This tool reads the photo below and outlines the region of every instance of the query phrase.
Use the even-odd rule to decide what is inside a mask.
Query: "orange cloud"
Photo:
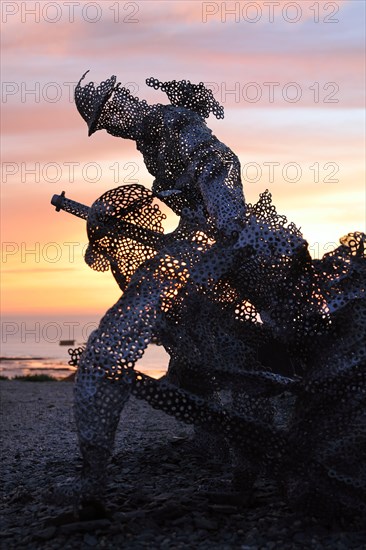
[[[88,2],[81,1],[72,23],[65,15],[65,3],[59,3],[62,13],[61,21],[51,24],[44,19],[35,24],[30,15],[24,23],[21,12],[9,17],[2,31],[4,93],[2,126],[3,146],[3,236],[5,247],[3,308],[8,312],[56,311],[102,311],[118,299],[119,291],[110,275],[93,273],[83,262],[82,249],[86,241],[85,222],[62,213],[56,214],[50,203],[51,195],[65,189],[67,196],[89,205],[106,190],[134,179],[150,187],[152,181],[133,142],[114,138],[101,131],[89,139],[86,127],[69,98],[70,83],[76,81],[86,69],[92,69],[88,79],[98,82],[116,73],[124,86],[129,80],[136,95],[153,103],[168,103],[166,96],[145,86],[145,77],[155,76],[162,80],[183,78],[210,83],[217,99],[223,103],[226,113],[225,121],[208,120],[215,134],[239,155],[243,167],[253,163],[243,175],[246,199],[253,202],[265,188],[269,187],[280,212],[302,227],[306,238],[320,249],[349,230],[361,229],[364,224],[364,134],[358,109],[363,105],[364,83],[363,34],[360,2],[297,2],[302,8],[302,18],[296,25],[286,22],[281,14],[287,0],[275,6],[276,21],[268,23],[268,7],[265,0],[256,3],[262,9],[263,17],[255,25],[243,20],[243,9],[251,2],[241,2],[239,23],[228,13],[226,23],[221,21],[221,10],[237,4],[216,2],[217,12],[207,16],[207,23],[202,23],[202,12],[210,3],[192,2],[138,2],[137,23],[114,21],[116,6],[124,3],[103,1],[101,19],[94,24],[80,17]],[[292,171],[283,174],[284,166],[295,162],[303,172],[300,182],[290,182]],[[324,180],[331,172],[333,161],[339,165],[339,182],[329,184]],[[87,178],[84,166],[89,163],[99,165],[101,177],[92,182],[93,166]],[[293,81],[301,88],[301,101],[294,103],[290,99],[296,88],[285,88]],[[335,5],[339,7],[337,24],[324,24]],[[278,163],[274,182],[268,180],[268,162]],[[257,103],[249,100],[256,87],[248,88],[248,83],[254,83],[262,94]],[[276,83],[273,103],[269,98],[268,82]],[[255,163],[262,169],[261,179],[253,182]],[[171,230],[177,220],[170,215],[166,226]],[[315,24],[313,18],[318,5],[321,22]],[[60,98],[52,103],[52,93],[62,90]],[[51,255],[59,252],[62,256],[54,263]],[[8,3],[22,8],[26,2]],[[313,181],[318,167],[320,182]],[[71,163],[74,167],[74,178],[70,177]],[[30,91],[36,89],[39,102]],[[60,167],[60,177],[53,176]],[[70,262],[71,249],[76,253]]]

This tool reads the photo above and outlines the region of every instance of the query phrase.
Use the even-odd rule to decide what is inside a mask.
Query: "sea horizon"
[[[68,364],[70,356],[67,350],[85,345],[90,333],[98,327],[101,316],[89,314],[80,315],[72,314],[43,314],[37,315],[26,314],[22,315],[3,315],[1,319],[0,358],[0,375],[9,378],[34,374],[45,374],[61,379],[66,377],[73,373],[76,369]],[[151,344],[136,365],[137,370],[156,378],[164,375],[167,369],[169,358],[163,347]],[[60,341],[68,341],[67,345],[60,345]]]

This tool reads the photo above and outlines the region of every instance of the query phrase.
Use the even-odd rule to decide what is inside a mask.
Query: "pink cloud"
[[[364,77],[362,2],[337,2],[339,24],[314,23],[310,5],[318,6],[322,19],[336,3],[324,1],[320,2],[296,2],[303,7],[303,18],[295,25],[280,19],[271,24],[263,18],[254,25],[242,20],[222,23],[220,11],[202,23],[203,2],[139,2],[138,23],[114,22],[112,7],[116,2],[102,1],[102,19],[94,24],[81,19],[80,14],[85,2],[81,3],[73,24],[63,17],[58,23],[20,21],[20,16],[9,17],[2,31],[3,61],[3,81],[20,89],[3,102],[3,161],[29,164],[59,163],[64,169],[64,163],[125,163],[133,159],[139,166],[138,181],[150,186],[152,178],[147,172],[133,142],[116,139],[101,131],[88,139],[86,126],[68,97],[69,89],[64,83],[76,81],[86,69],[92,69],[87,79],[97,82],[115,73],[124,85],[130,80],[136,88],[135,94],[151,103],[168,102],[166,96],[145,86],[145,77],[156,76],[161,80],[176,79],[210,82],[215,89],[215,97],[225,105],[226,117],[225,121],[208,120],[214,132],[240,156],[241,163],[273,161],[301,163],[302,167],[318,162],[337,161],[341,166],[341,182],[337,185],[315,184],[307,177],[297,185],[277,179],[272,186],[264,178],[256,184],[244,181],[247,200],[254,200],[266,186],[271,188],[279,210],[304,227],[306,235],[338,239],[339,234],[362,224],[364,139],[355,107],[363,107]],[[3,219],[5,239],[31,244],[46,239],[57,242],[86,240],[85,223],[63,213],[56,214],[50,204],[51,195],[64,189],[71,198],[89,204],[106,190],[117,185],[110,170],[98,182],[89,183],[78,176],[73,183],[64,178],[59,181],[23,181],[19,171],[3,185],[4,205]],[[42,309],[52,302],[56,281],[44,271],[39,272],[39,288],[32,294],[31,279],[17,263],[18,276],[11,272],[11,298],[7,304],[8,310],[37,309],[37,300],[43,300]],[[80,296],[85,271],[82,265],[75,284],[61,274],[57,278],[57,288],[70,298],[60,308],[91,308],[95,288],[105,289],[106,279],[102,278],[96,287],[92,271],[87,292]],[[290,82],[295,82],[302,88],[301,102],[292,103],[283,99],[282,90]],[[53,81],[62,89],[62,98],[53,104],[42,96],[42,92]],[[256,82],[264,96],[256,104],[245,99],[246,84]],[[38,104],[31,95],[21,96],[21,85],[30,89],[39,84],[41,94]],[[324,103],[324,95],[332,93],[332,88],[323,88],[334,81],[340,89],[334,94],[339,103]],[[268,101],[268,88],[264,82],[277,82],[275,102]],[[315,82],[319,83],[319,102],[314,102]],[[238,86],[239,100],[229,91]],[[101,309],[113,302],[109,294]],[[280,11],[289,0],[278,0]],[[268,13],[263,0],[255,3]]]

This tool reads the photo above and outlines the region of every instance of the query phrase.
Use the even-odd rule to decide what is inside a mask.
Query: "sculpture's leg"
[[[241,415],[215,404],[210,404],[202,398],[172,385],[168,382],[153,379],[139,372],[136,377],[136,382],[132,386],[132,392],[137,398],[147,401],[153,408],[161,410],[183,422],[200,426],[218,434],[246,450],[247,457],[264,467],[277,472],[282,462],[286,444],[285,434],[276,427],[267,425],[250,416]]]
[[[244,391],[244,389],[237,388],[232,390],[232,406],[234,411],[239,414],[253,418],[269,426],[273,425],[273,409],[268,399],[256,396],[250,392]],[[240,491],[246,493],[251,493],[255,482],[260,472],[260,464],[248,458],[245,448],[234,444],[232,448],[234,460],[234,474],[233,483],[235,488]]]
[[[203,377],[199,368],[189,368],[185,360],[180,360],[176,358],[170,361],[167,377],[168,382],[192,394],[204,399],[207,403],[222,406],[219,391],[218,393],[216,385],[210,377]],[[229,447],[224,437],[219,434],[211,432],[205,427],[194,425],[194,438],[190,442],[190,448],[197,453],[220,462],[228,461],[230,459],[229,454]]]
[[[110,459],[113,448],[115,435],[121,413],[130,393],[130,389],[128,385],[118,383],[101,377],[97,367],[84,369],[81,365],[78,370],[75,386],[75,417],[77,426],[80,449],[83,458],[82,491],[85,495],[98,493],[101,487],[106,474],[106,469]]]
[[[116,431],[121,412],[130,394],[131,383],[135,375],[133,368],[137,360],[142,356],[145,349],[151,340],[153,328],[156,322],[160,294],[159,287],[146,272],[145,277],[131,285],[119,301],[106,313],[99,326],[90,336],[85,350],[80,358],[75,387],[75,415],[80,447],[83,459],[83,481],[85,493],[92,492],[97,493],[105,474],[107,464],[112,453]]]

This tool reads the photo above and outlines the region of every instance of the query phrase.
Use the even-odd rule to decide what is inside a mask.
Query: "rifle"
[[[166,235],[134,223],[128,222],[123,219],[123,215],[130,213],[134,210],[138,210],[139,204],[135,202],[132,208],[127,208],[123,211],[121,211],[121,215],[115,218],[111,217],[102,223],[103,227],[101,231],[98,228],[98,240],[105,236],[120,235],[155,249],[159,249],[164,246],[166,239]],[[93,206],[102,202],[105,194],[97,200],[91,208],[81,203],[71,200],[65,196],[65,190],[59,195],[53,195],[51,202],[57,212],[62,210],[87,221],[88,227],[88,234],[90,238],[97,219],[93,219]]]

